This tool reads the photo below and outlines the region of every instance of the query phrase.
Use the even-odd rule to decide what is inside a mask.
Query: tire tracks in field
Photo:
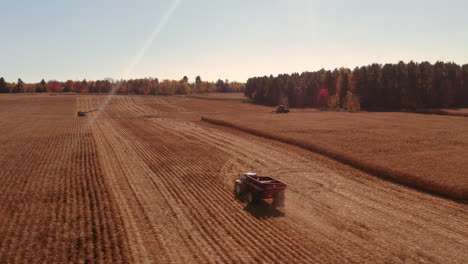
[[[215,131],[206,131],[198,127],[191,123],[172,122],[171,120],[165,120],[167,121],[163,124],[168,130],[170,126],[174,132],[174,137],[181,134],[182,130],[180,127],[184,127],[185,124],[190,127],[191,134],[196,134],[195,141],[192,137],[192,141],[207,143],[228,152],[235,157],[255,157],[260,158],[265,157],[265,151],[263,150],[256,151],[251,148],[253,144],[242,142],[245,144],[239,144],[239,140],[244,140],[242,139],[234,138],[227,134],[219,134]],[[353,243],[349,243],[341,247],[338,252],[335,248],[340,246],[331,240],[327,242],[334,244],[335,250],[330,250],[331,247],[327,246],[324,247],[322,243],[314,245],[314,248],[321,248],[328,256],[333,255],[341,255],[340,259],[342,260],[351,256],[349,247],[353,245]],[[262,166],[268,165],[270,166],[274,164],[277,166],[281,166],[284,161],[276,160],[264,160]],[[290,233],[289,227],[287,227],[280,232],[275,233]],[[321,234],[324,240],[327,240],[327,234],[325,232]],[[367,255],[361,248],[361,255]],[[359,244],[354,245],[358,249],[360,248]],[[223,137],[232,137],[227,140]],[[341,252],[348,252],[348,254],[345,253],[341,254]],[[345,237],[341,239],[347,241]],[[227,185],[231,187],[232,183]],[[285,238],[287,242],[289,238]],[[247,146],[245,148],[240,146]],[[291,165],[289,162],[287,166]],[[268,224],[264,223],[262,224],[266,225]],[[318,230],[314,231],[318,233]],[[330,230],[326,231],[330,233]],[[372,258],[369,255],[368,258]],[[328,260],[330,260],[329,256]]]
[[[166,182],[165,185],[175,187],[174,195],[183,193],[185,197],[178,197],[189,208],[197,207],[190,201],[210,201],[216,196],[216,202],[205,206],[215,207],[212,210],[208,208],[207,212],[217,212],[215,217],[206,219],[217,221],[216,229],[211,230],[207,230],[207,236],[200,234],[206,239],[211,240],[213,235],[222,239],[224,237],[220,235],[216,236],[216,232],[227,233],[223,230],[218,227],[222,227],[228,223],[232,223],[234,219],[225,223],[221,222],[217,219],[226,209],[217,204],[221,203],[225,206],[229,205],[233,203],[232,192],[224,190],[223,195],[218,195],[220,188],[224,189],[224,186],[218,184],[217,188],[213,189],[205,184],[196,185],[191,188],[182,188],[184,186],[195,184],[202,180],[202,182],[206,181],[202,175],[196,175],[207,170],[202,168],[193,166],[188,167],[190,170],[190,174],[183,170],[179,169],[178,163],[183,162],[184,158],[188,153],[172,158],[177,162],[169,165],[172,170],[164,173],[175,177],[163,177],[159,179],[173,179],[173,181]],[[263,251],[266,252],[269,250],[281,253],[271,260],[281,257],[291,260],[292,259],[299,260],[295,256],[304,256],[303,251],[290,248],[281,243],[280,239],[289,239],[280,232],[275,232],[275,244],[281,245],[274,249],[261,242],[252,244],[253,248],[258,248],[260,244],[264,247]],[[253,225],[246,227],[251,217],[244,215],[242,225],[231,228],[225,228],[225,230],[237,230],[243,227],[244,231],[253,234],[250,238],[243,241],[248,241],[262,239],[257,234],[266,233],[267,224],[263,223],[259,226]],[[172,149],[169,151],[164,151],[159,156],[174,156],[177,152]],[[180,181],[174,180],[181,177],[180,175],[186,175],[189,174],[186,181]],[[217,252],[220,254],[227,254],[232,255],[232,253],[220,251]],[[229,208],[231,211],[236,212],[240,208]],[[157,150],[161,149],[156,146],[150,149]],[[216,243],[211,243],[212,248],[216,246]],[[197,194],[196,190],[205,190]],[[144,146],[142,150],[148,149],[148,146]],[[209,223],[206,228],[213,227]],[[203,209],[198,206],[197,211]],[[296,255],[289,253],[293,251]],[[222,259],[228,261],[231,259]],[[139,136],[135,138],[143,138]],[[174,175],[179,175],[178,178]],[[205,216],[202,216],[201,221]],[[225,255],[225,258],[230,257]],[[201,193],[203,196],[199,196]],[[176,188],[180,187],[183,189]]]
[[[169,206],[165,206],[172,210],[178,210],[178,208],[177,204],[167,207]],[[168,200],[166,196],[166,201],[171,200],[170,197]],[[195,254],[197,250],[195,248],[194,250]],[[150,198],[146,197],[147,200],[150,200],[148,199]],[[202,248],[204,247],[199,247]]]
[[[114,243],[117,232],[112,231],[114,223],[109,223],[107,213],[112,212],[106,203],[100,202],[107,199],[97,171],[98,166],[95,157],[88,155],[81,156],[82,162],[74,163],[74,153],[93,153],[92,145],[88,134],[82,145],[72,146],[74,138],[67,136],[70,132],[80,136],[80,124],[74,121],[66,121],[63,126],[48,131],[41,129],[42,134],[38,137],[30,137],[30,144],[16,150],[24,155],[21,159],[14,159],[9,161],[17,165],[14,170],[7,170],[4,174],[0,174],[1,180],[10,179],[9,184],[3,185],[8,190],[3,190],[0,198],[4,206],[10,213],[2,212],[4,223],[0,229],[15,233],[5,233],[6,242],[0,246],[0,257],[7,262],[49,261],[54,257],[58,263],[82,259],[94,260],[98,262],[113,261],[121,261],[123,256],[119,251],[124,244],[119,240],[118,244]],[[64,236],[73,234],[74,230],[80,230],[82,236],[88,236],[89,244],[77,250],[67,250],[75,248],[74,241],[62,240]],[[72,220],[70,214],[76,211],[82,211],[77,215],[84,220],[77,226],[67,229],[67,222]],[[77,202],[73,206],[67,202],[74,190],[80,190],[77,196]],[[68,179],[79,179],[68,192],[69,184]],[[78,166],[87,169],[85,173],[79,174]],[[30,163],[25,166],[22,160],[26,160]]]
[[[217,192],[214,190],[211,192],[207,191],[207,185],[202,183],[203,184],[196,184],[192,190],[203,190],[206,192],[199,192],[199,195],[194,194],[195,196],[189,199],[187,198],[188,201],[199,200],[205,200],[212,199]],[[203,179],[202,175],[194,175],[191,177],[187,178],[186,182],[190,184],[194,184],[199,183],[199,181],[194,180],[195,177]],[[194,174],[206,171],[202,168],[198,167],[194,167],[190,169]],[[218,208],[214,208],[214,210],[208,210],[207,212],[215,211],[218,217],[222,211],[223,212],[222,208],[218,206]],[[187,172],[177,170],[174,174],[182,175],[187,174]],[[211,206],[217,206],[221,199],[220,200],[217,196],[216,203]],[[178,186],[181,186],[181,183],[171,182],[170,184]],[[241,226],[233,228],[229,228],[228,230],[236,230],[243,227]],[[178,168],[177,164],[172,164],[171,168]],[[163,155],[171,155],[170,151],[161,154]],[[180,190],[180,192],[187,193],[189,190]],[[224,223],[218,221],[218,226],[220,226]],[[215,230],[211,231],[207,231],[212,234],[216,231]],[[175,159],[177,160],[181,160],[181,156]],[[228,195],[231,196],[231,192],[228,192]],[[253,227],[249,227],[248,232]],[[199,197],[200,193],[204,196]],[[212,220],[216,220],[216,218],[212,218]],[[245,221],[244,224],[244,229],[246,229],[245,226]],[[248,240],[255,238],[253,237]],[[228,201],[231,203],[233,201]],[[219,190],[219,186],[217,189]],[[212,225],[207,225],[210,226]]]
[[[377,210],[385,215],[372,220],[375,221],[380,221],[387,218],[397,220],[403,216],[403,223],[408,223],[414,226],[418,230],[431,231],[434,243],[439,239],[445,237],[454,242],[459,241],[455,250],[452,250],[452,245],[445,243],[446,251],[440,251],[445,254],[446,259],[450,259],[450,251],[455,255],[459,254],[465,244],[466,245],[467,220],[466,208],[459,204],[404,188],[398,185],[392,184],[369,177],[363,177],[357,173],[353,173],[347,177],[340,177],[348,183],[340,185],[343,187],[356,185],[355,180],[358,184],[358,188],[335,188],[329,192],[336,194],[330,197],[338,195],[341,201],[339,205],[341,207],[346,204],[361,204],[362,209],[374,210],[379,207],[381,209]],[[405,237],[410,244],[419,245],[422,238],[427,240],[428,236],[422,236],[411,229],[394,228],[395,237]],[[319,208],[328,203],[327,199],[315,202],[314,197],[310,197],[309,202],[313,202]],[[242,144],[237,144],[232,140],[226,141],[221,145],[235,144],[237,146],[242,146]],[[455,217],[451,216],[452,208],[460,212],[459,216]],[[388,244],[388,241],[381,241],[381,245]],[[337,214],[330,210],[327,215]],[[282,164],[277,162],[270,162],[270,164]],[[285,169],[291,166],[285,164]],[[263,156],[257,154],[253,157]],[[407,235],[409,230],[412,235]],[[440,216],[440,218],[434,218],[434,216]],[[284,155],[281,157],[288,157],[288,155]],[[337,174],[331,173],[330,176]],[[399,217],[395,217],[397,213]],[[303,184],[296,182],[296,184]]]
[[[214,254],[214,256],[218,256],[220,261],[229,261],[232,256],[233,252],[229,250],[227,251],[220,245],[222,241],[223,237],[222,235],[242,227],[246,223],[239,223],[239,221],[233,221],[233,223],[237,223],[237,226],[227,231],[223,231],[223,233],[217,236],[218,242],[219,243],[215,243],[213,239],[214,234],[216,238],[216,230],[220,229],[218,228],[211,230],[211,225],[204,225],[198,227],[199,223],[192,223],[192,228],[195,228],[201,237],[204,241],[199,241],[200,245],[202,245],[205,247],[199,247],[193,250],[199,254],[201,249],[205,248],[204,250],[208,251],[211,247],[211,254]],[[184,189],[179,191],[163,190],[169,188],[166,186],[177,186],[184,185],[179,182],[165,182],[165,184],[160,186],[159,192],[162,193],[168,192],[166,199],[167,201],[174,200],[186,205],[185,207],[200,206],[195,203],[190,202],[200,200],[200,198],[191,199],[187,199],[183,197],[177,195],[181,193],[191,193]],[[283,253],[283,255],[284,260],[291,259],[295,259],[295,255],[294,255],[283,249],[283,246],[278,246],[276,251]],[[139,145],[134,135],[131,135],[126,139],[121,138],[116,141],[123,142],[131,142],[133,148]],[[143,144],[138,151],[129,150],[129,152],[125,154],[127,155],[133,152],[139,155],[143,154],[148,146]],[[154,160],[161,159],[161,155],[165,155],[167,157],[171,153],[165,153],[161,154],[157,157],[150,157],[150,153],[147,153],[149,159],[153,159],[147,164],[154,164]],[[167,172],[158,167],[154,167],[153,170],[154,171],[158,170],[170,175],[177,175],[177,173],[185,173],[182,171],[176,172],[167,171]],[[228,205],[233,203],[232,195],[229,191],[225,191],[223,198],[230,197],[227,201]],[[247,241],[254,239],[258,236],[258,233],[265,232],[257,227],[257,233],[250,233],[250,237]],[[159,179],[153,181],[154,183],[159,180],[176,179],[176,177],[167,177],[161,176],[157,177],[153,176],[154,179]],[[296,249],[292,251],[298,256],[306,256],[303,254],[309,254]],[[174,203],[168,207],[174,210],[180,210],[178,203]],[[205,194],[205,199],[210,197],[217,193],[215,189],[214,191],[210,192],[212,194]],[[197,215],[197,211],[192,211],[190,216],[199,217],[205,217],[201,215]],[[155,200],[148,195],[141,200]],[[264,254],[269,251],[268,245],[264,245]],[[112,131],[112,133],[120,134],[124,135],[124,132],[120,131]],[[237,249],[242,250],[241,244],[239,244],[239,240],[237,244]],[[199,188],[202,186],[194,186],[196,191],[198,189],[202,190],[205,188]],[[276,242],[281,245],[280,238],[276,238]],[[171,168],[177,168],[177,164],[172,164]],[[197,197],[198,194],[192,192],[193,197]],[[223,211],[221,207],[217,207],[216,210]],[[272,259],[279,257],[277,256],[271,255]],[[198,169],[199,172],[203,171],[203,167]],[[178,216],[182,217],[183,213],[182,211]],[[217,218],[213,218],[212,221],[218,221]],[[181,159],[181,157],[174,158],[177,160]],[[191,229],[187,226],[186,226],[187,231]],[[288,240],[288,238],[284,235],[284,239]],[[266,253],[267,256],[274,253]],[[197,177],[202,178],[201,175],[197,175]],[[243,260],[240,257],[236,260]],[[264,228],[264,226],[260,225],[260,228]],[[126,120],[125,122],[130,122],[130,120]],[[252,260],[261,260],[257,258]],[[112,134],[110,133],[106,133],[105,135]],[[250,220],[250,216],[246,218]],[[239,211],[239,208],[234,209]],[[105,134],[103,131],[101,134]],[[98,122],[101,124],[103,122]],[[169,145],[168,147],[173,147]],[[244,240],[242,242],[246,243]],[[312,255],[308,255],[309,257]],[[284,258],[286,256],[288,258]]]
[[[92,136],[81,121],[69,116],[51,118],[32,117],[23,122],[30,124],[33,129],[26,127],[16,133],[17,137],[12,137],[10,153],[0,153],[0,157],[7,159],[8,169],[0,171],[0,181],[8,183],[0,186],[1,215],[0,236],[0,262],[12,263],[45,262],[97,262],[102,263],[111,262],[128,263],[129,255],[125,251],[126,243],[119,228],[118,214],[111,203],[106,184],[102,180],[99,170],[99,162],[95,156],[95,146]],[[65,104],[60,109],[74,106]],[[13,152],[17,155],[8,155]],[[77,244],[81,239],[82,243]]]
[[[282,144],[240,133],[228,133],[209,127],[167,118],[147,119],[140,117],[157,113],[159,117],[168,106],[160,103],[160,98],[153,97],[145,98],[132,96],[119,98],[107,108],[93,127],[103,171],[121,212],[135,261],[140,262],[303,262],[418,262],[461,263],[466,257],[468,215],[464,206],[379,180],[320,156]],[[258,170],[275,176],[290,184],[284,218],[258,219],[243,209],[244,204],[234,199],[231,186],[236,174],[246,169]]]
[[[106,122],[104,127],[104,121],[98,125],[101,132],[96,129],[95,133],[99,135],[100,141],[108,140],[108,142],[100,142],[101,147],[107,147],[104,153],[113,153],[111,158],[105,157],[106,163],[106,168],[113,183],[113,188],[120,205],[121,211],[125,212],[125,218],[127,229],[130,233],[133,253],[137,259],[145,263],[154,262],[186,262],[191,260],[188,258],[183,258],[190,253],[184,252],[187,248],[179,246],[185,244],[184,240],[172,241],[167,241],[164,237],[171,237],[171,233],[178,233],[177,228],[172,225],[174,219],[158,218],[161,222],[157,225],[149,220],[151,218],[148,214],[148,207],[155,209],[156,207],[156,212],[149,212],[158,215],[167,215],[167,210],[171,208],[166,205],[167,201],[161,195],[153,185],[149,178],[148,174],[153,173],[138,158],[134,152],[115,129]],[[122,146],[116,150],[111,147],[116,144],[120,144]],[[119,166],[119,171],[114,168],[116,161]],[[154,251],[158,251],[158,255],[154,255]],[[155,203],[149,204],[150,201]],[[167,228],[164,227],[166,222]]]
[[[401,186],[389,184],[383,181],[375,182],[372,177],[367,178],[357,175],[343,178],[348,182],[342,186],[359,184],[357,189],[330,190],[332,194],[341,200],[346,199],[345,204],[353,204],[372,211],[378,208],[379,214],[384,216],[376,216],[372,221],[378,222],[386,218],[397,220],[403,224],[412,226],[416,229],[407,234],[411,229],[392,228],[391,232],[396,232],[392,236],[405,238],[410,245],[420,245],[421,239],[427,240],[428,236],[418,234],[418,230],[430,231],[433,242],[437,244],[437,240],[446,236],[446,240],[459,241],[456,245],[445,244],[446,248],[443,255],[449,259],[451,254],[458,255],[466,243],[467,221],[466,212],[458,217],[450,217],[450,208],[458,208],[462,213],[463,207],[455,203],[403,188]],[[369,228],[365,225],[366,221],[361,220],[351,225],[344,221],[337,221],[335,212],[330,208],[325,207],[320,203],[324,201],[314,201],[313,197],[308,202],[313,202],[317,207],[313,209],[323,208],[322,213],[329,216],[329,221],[333,221],[333,225],[337,228],[344,228],[354,235],[359,237],[368,238]],[[202,142],[208,142],[212,141],[214,146],[225,149],[230,145],[236,160],[243,155],[253,157],[266,157],[263,153],[255,152],[249,153],[252,148],[249,144],[239,144],[232,137],[220,142],[216,141],[212,133],[205,133],[205,138],[193,139]],[[401,247],[401,242],[380,241],[382,254],[386,254],[389,242],[395,247],[396,251]],[[287,169],[292,164],[279,160],[268,160],[257,164],[262,169],[262,163],[270,164],[283,164]],[[192,124],[192,135],[203,135],[203,131],[196,131]],[[414,247],[412,251],[419,251],[420,247]],[[414,200],[409,203],[402,203],[401,201]],[[370,245],[371,249],[375,250],[375,245]],[[239,148],[242,146],[250,146],[247,148]],[[440,215],[440,219],[433,217]],[[406,199],[410,197],[417,197],[412,199]],[[165,124],[171,124],[168,120]],[[283,158],[289,155],[282,155]]]

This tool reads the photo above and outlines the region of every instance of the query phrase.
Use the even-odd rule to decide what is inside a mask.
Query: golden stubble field
[[[201,99],[196,102],[187,104],[189,108],[200,112],[206,119],[270,138],[278,139],[322,153],[359,168],[408,185],[457,199],[468,200],[468,121],[465,117],[442,115],[429,115],[410,113],[388,112],[384,113],[368,112],[352,113],[342,112],[320,111],[313,109],[292,109],[291,114],[279,114],[271,113],[273,108],[249,105],[245,103],[220,101],[207,103]],[[460,114],[466,110],[462,109],[457,111],[450,110]],[[219,95],[220,100],[229,95]]]
[[[111,263],[278,262],[301,263],[394,262],[463,263],[468,257],[468,210],[466,205],[418,191],[374,177],[325,157],[296,147],[198,121],[202,115],[223,116],[256,115],[269,108],[246,104],[239,100],[211,100],[176,97],[115,96],[104,110],[82,118],[75,117],[76,111],[96,108],[107,100],[105,96],[81,95],[9,95],[0,97],[0,260],[6,263],[45,262]],[[288,183],[286,206],[283,210],[273,210],[260,206],[248,207],[233,197],[232,182],[238,173],[253,170],[270,175]],[[277,129],[288,123],[277,122]]]

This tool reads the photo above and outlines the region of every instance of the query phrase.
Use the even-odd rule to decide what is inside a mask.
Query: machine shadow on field
[[[265,201],[258,201],[257,203],[251,204],[247,204],[247,206],[243,209],[248,212],[253,216],[258,219],[265,219],[272,218],[285,217],[285,213],[279,210]]]

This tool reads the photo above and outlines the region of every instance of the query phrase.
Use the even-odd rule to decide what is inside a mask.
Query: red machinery
[[[248,203],[254,203],[262,199],[267,199],[272,198],[273,200],[272,206],[284,206],[286,184],[282,182],[271,177],[265,176],[259,176],[255,173],[243,173],[245,174],[240,174],[241,178],[235,181],[235,194],[240,198],[245,197]]]

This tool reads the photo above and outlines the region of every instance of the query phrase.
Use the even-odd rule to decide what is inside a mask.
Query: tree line
[[[188,76],[184,76],[181,80],[164,80],[160,81],[156,78],[133,79],[127,80],[116,81],[105,79],[107,80],[87,81],[86,79],[81,81],[75,81],[69,80],[64,82],[60,82],[55,80],[46,81],[43,79],[38,83],[25,83],[20,79],[15,83],[7,83],[2,76],[0,79],[0,93],[42,93],[46,92],[51,93],[65,93],[69,92],[78,93],[108,93],[115,90],[119,94],[163,95],[185,94],[194,93],[227,92],[244,92],[245,87],[244,83],[224,81],[220,79],[216,82],[203,81],[200,76],[197,76],[194,82],[189,82]]]
[[[460,66],[452,62],[443,62],[439,61],[434,64],[427,62],[417,63],[412,61],[407,63],[401,61],[396,64],[373,64],[355,68],[351,70],[347,68],[336,69],[332,71],[322,69],[318,71],[288,74],[281,74],[276,77],[271,76],[248,78],[245,89],[245,95],[253,99],[256,103],[268,105],[276,105],[283,104],[292,107],[310,107],[353,110],[366,109],[406,109],[435,108],[468,107],[468,64]]]

